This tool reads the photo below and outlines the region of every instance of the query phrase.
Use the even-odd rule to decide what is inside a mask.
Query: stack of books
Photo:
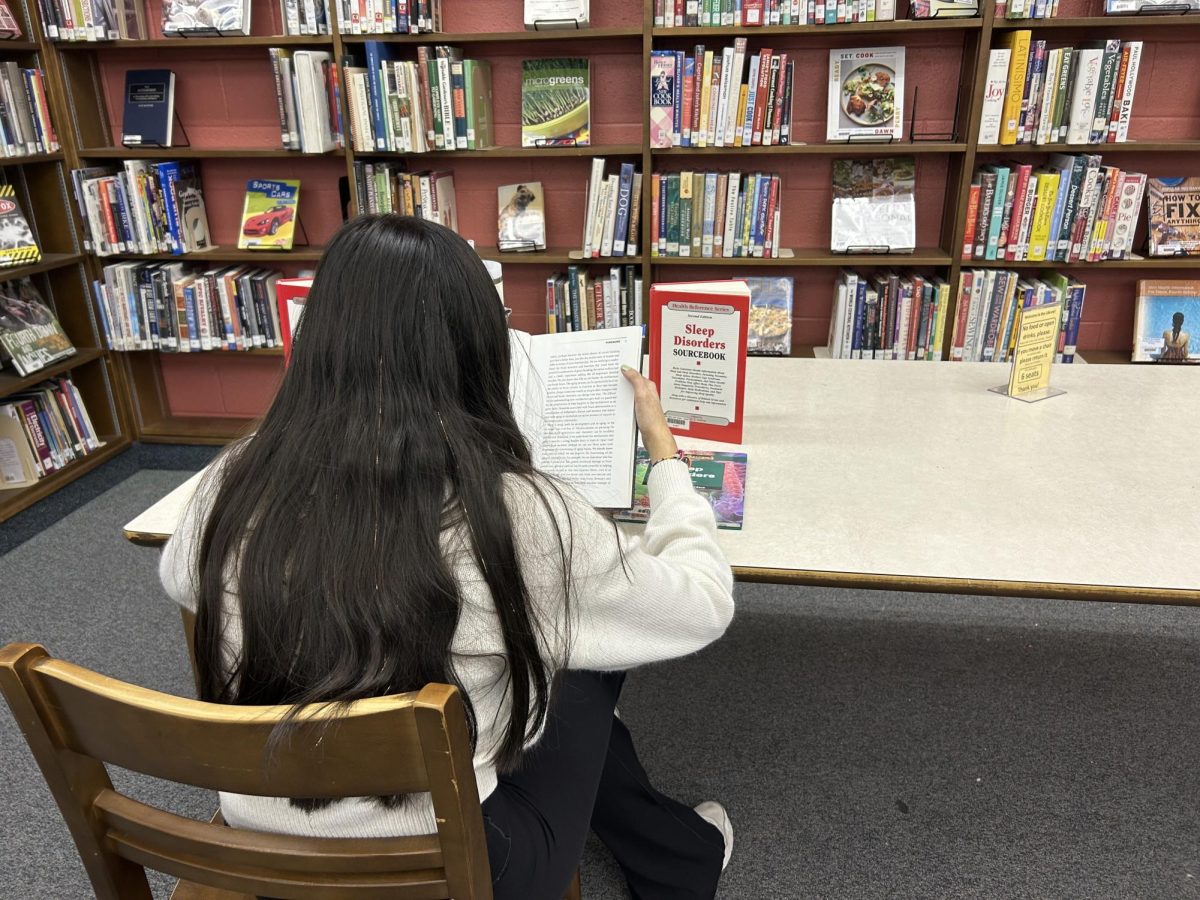
[[[200,270],[177,263],[152,264],[131,262],[104,266],[103,277],[92,284],[107,347],[115,351],[159,350],[164,352],[241,351],[282,346],[275,287],[281,273],[248,265],[236,265]]]
[[[976,172],[969,192],[966,229],[962,251],[962,259],[1024,261],[1092,262],[1129,258],[1148,177],[1102,164],[1101,156],[1054,154],[1045,167],[1016,162],[983,166]]]
[[[640,230],[642,175],[635,171],[633,163],[622,163],[618,173],[605,175],[606,162],[604,158],[594,158],[587,188],[584,225],[582,240],[582,255],[587,258],[632,257],[638,254],[638,238]]]
[[[941,361],[951,286],[940,277],[882,272],[866,277],[855,271],[841,270],[837,279],[828,341],[829,355],[836,359],[857,359]]]
[[[269,53],[275,78],[282,144],[284,148],[309,153],[323,153],[345,146],[340,99],[340,89],[337,68],[329,52],[270,48]]]
[[[325,35],[331,32],[331,23],[328,0],[280,0],[281,17],[286,35]]]
[[[734,45],[715,52],[697,44],[693,52],[658,50],[651,53],[651,146],[657,148],[682,147],[731,147],[790,144],[790,134],[794,64],[786,54],[766,49],[747,57],[745,38],[737,38]]]
[[[654,27],[713,27],[781,25],[810,25],[881,21],[895,19],[895,0],[654,0]]]
[[[1056,17],[1059,9],[1059,0],[995,0],[995,15],[997,19],[1003,18],[1016,19],[1046,19]]]
[[[1024,30],[1004,34],[1000,46],[991,50],[980,125],[979,144],[1057,143],[1092,144],[1127,141],[1143,45],[1141,41],[1123,42],[1116,40],[1090,41],[1080,46],[1048,49],[1047,40],[1032,40],[1032,31]]]
[[[5,465],[3,487],[19,487],[63,469],[69,464],[103,446],[86,410],[80,393],[70,378],[59,378],[43,382],[31,390],[7,396],[0,405],[0,436],[4,436],[20,462],[20,467]]]
[[[387,34],[391,33],[410,34],[437,32],[442,31],[442,0],[338,0],[338,19],[341,32],[348,34]]]
[[[0,152],[7,157],[56,152],[60,146],[52,124],[45,88],[44,73],[40,68],[22,69],[16,63],[9,61],[0,66],[0,140]]]
[[[404,172],[401,164],[357,161],[355,165],[355,185],[359,211],[365,213],[397,213],[416,216],[438,223],[457,231],[458,223],[453,173],[445,171]]]
[[[175,255],[206,250],[212,247],[198,169],[194,163],[173,161],[150,163],[139,160],[125,160],[122,169],[110,167],[91,167],[72,171],[75,194],[85,232],[84,249],[97,255],[170,253]]]
[[[1086,285],[1060,273],[1044,273],[1038,278],[1024,278],[1015,271],[971,269],[960,273],[956,314],[950,357],[952,361],[981,362],[1011,362],[1022,309],[1053,303],[1063,303],[1055,362],[1074,363]]]
[[[387,59],[386,44],[369,40],[365,45],[366,67],[346,66],[345,75],[353,148],[364,153],[388,151],[418,153],[434,150],[480,150],[494,145],[491,69],[486,61],[463,59],[462,49],[447,46],[417,47],[417,62]]]
[[[592,274],[584,266],[569,266],[567,273],[556,273],[546,279],[547,334],[641,325],[642,295],[643,280],[637,268],[631,265],[611,266],[607,274]]]
[[[780,175],[761,173],[689,172],[652,175],[652,255],[692,257],[749,257],[772,258],[780,256],[778,238],[781,216],[782,196]]]

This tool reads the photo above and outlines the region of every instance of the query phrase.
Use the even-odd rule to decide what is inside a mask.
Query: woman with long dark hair
[[[503,308],[482,262],[458,234],[422,220],[391,215],[359,217],[338,231],[320,262],[278,395],[252,437],[230,447],[213,467],[164,552],[159,572],[170,596],[196,612],[195,650],[202,700],[236,704],[306,704],[395,694],[436,682],[458,685],[467,704],[496,898],[561,898],[591,828],[612,849],[636,898],[710,898],[731,848],[732,832],[723,809],[711,801],[693,810],[654,790],[614,709],[625,669],[694,652],[722,635],[733,613],[731,572],[717,546],[713,513],[693,489],[651,384],[630,369],[639,428],[653,463],[649,479],[653,511],[642,536],[626,539],[571,488],[536,471],[509,403],[510,344]],[[336,802],[223,794],[223,816],[232,826],[315,836],[389,836],[436,831],[428,798],[363,798]]]

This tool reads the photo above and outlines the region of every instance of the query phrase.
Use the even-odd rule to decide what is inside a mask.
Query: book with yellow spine
[[[712,96],[712,73],[714,54],[710,49],[704,52],[702,72],[699,132],[695,144],[700,147],[706,147],[709,128],[709,108]]]
[[[1031,230],[1028,257],[1028,261],[1042,261],[1046,259],[1046,254],[1059,180],[1059,172],[1040,171],[1036,173],[1037,183],[1035,206]]]
[[[1028,30],[1018,30],[1003,35],[998,42],[999,47],[1010,49],[1010,54],[1008,74],[999,139],[1001,145],[1016,145],[1018,135],[1022,102],[1026,81],[1032,32]]]

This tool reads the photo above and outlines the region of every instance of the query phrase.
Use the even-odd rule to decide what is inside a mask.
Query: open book
[[[627,508],[631,507],[636,435],[633,389],[619,370],[622,364],[640,368],[642,328],[632,327],[533,336],[511,330],[512,356],[510,392],[515,419],[532,447],[534,466],[573,485],[595,508]]]

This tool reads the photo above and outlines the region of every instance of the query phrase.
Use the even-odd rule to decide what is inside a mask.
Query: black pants
[[[580,859],[588,831],[592,829],[614,854],[635,900],[697,900],[714,897],[725,849],[721,832],[688,807],[654,790],[636,755],[628,728],[613,714],[625,673],[565,672],[553,701],[543,739],[529,752],[517,773],[501,776],[497,789],[482,803],[495,900],[561,900]]]

